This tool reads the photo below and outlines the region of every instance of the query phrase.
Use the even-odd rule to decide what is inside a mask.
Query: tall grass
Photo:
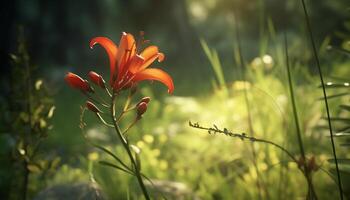
[[[227,90],[226,83],[223,72],[222,67],[217,51],[213,49],[210,49],[207,43],[202,39],[200,39],[200,42],[203,49],[208,59],[211,64],[212,69],[214,70],[215,76],[218,82],[220,89],[224,91],[227,96]]]
[[[318,55],[314,38],[313,33],[311,28],[311,24],[309,19],[309,15],[306,7],[305,0],[301,0],[302,5],[304,13],[305,19],[306,24],[309,37],[312,48],[314,58],[316,62],[316,65],[318,70],[320,81],[322,88],[324,100],[324,103],[326,108],[327,118],[330,136],[332,148],[333,155],[335,163],[338,182],[338,187],[339,191],[340,199],[343,200],[343,192],[341,178],[339,169],[335,145],[333,136],[333,132],[330,114],[327,96],[324,80],[322,71],[319,58]]]
[[[288,50],[288,43],[287,34],[288,33],[284,32],[284,42],[285,50],[286,64],[288,80],[289,89],[292,105],[293,114],[294,118],[295,126],[297,131],[296,131],[298,142],[299,147],[301,155],[301,159],[304,161],[303,164],[304,173],[305,177],[307,180],[309,189],[308,190],[308,198],[306,199],[318,199],[313,184],[311,175],[307,169],[305,151],[303,142],[302,137],[302,135],[300,127],[298,114],[296,104],[294,91],[291,72],[290,65]]]
[[[236,59],[236,63],[239,67],[238,71],[240,72],[240,77],[243,81],[244,86],[243,90],[244,94],[244,100],[246,108],[247,116],[247,121],[249,132],[254,137],[255,133],[253,126],[252,116],[250,102],[248,95],[247,80],[245,73],[245,68],[244,59],[242,51],[240,34],[239,25],[239,20],[237,16],[238,15],[234,15],[235,32],[237,47],[235,55],[236,54],[237,55]],[[260,199],[262,199],[262,189],[264,190],[267,196],[268,196],[268,191],[259,171],[257,164],[257,156],[256,149],[253,143],[250,143],[250,147],[253,157],[253,163],[255,170],[257,174],[257,178],[256,182],[259,196]]]

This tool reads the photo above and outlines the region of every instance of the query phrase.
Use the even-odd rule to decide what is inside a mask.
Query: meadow
[[[37,1],[16,1],[12,28],[8,33],[9,37],[7,49],[1,49],[5,59],[1,80],[0,187],[0,196],[4,199],[198,199],[284,199],[350,199],[350,106],[349,102],[350,74],[350,37],[349,4],[345,1],[334,2],[258,0],[254,1],[196,0],[185,0],[175,3],[146,0],[141,2],[105,1],[83,4],[81,8],[63,1],[66,16],[57,11],[58,3],[45,3]],[[158,46],[158,50],[144,50],[151,45]]]

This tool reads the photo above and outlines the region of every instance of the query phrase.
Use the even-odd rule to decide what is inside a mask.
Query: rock
[[[102,194],[102,192],[99,188],[97,184],[93,183],[77,183],[79,184],[74,184],[70,185],[66,184],[62,185],[58,185],[50,187],[40,192],[34,199],[35,200],[63,200],[61,199],[68,200],[103,200],[105,199]]]

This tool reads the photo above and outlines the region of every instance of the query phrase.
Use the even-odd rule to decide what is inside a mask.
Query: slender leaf
[[[327,82],[325,85],[326,88],[349,88],[350,86],[350,84],[347,82],[343,83],[339,83]],[[320,88],[322,88],[322,85],[317,86]]]
[[[346,137],[350,136],[350,133],[344,132],[339,132],[334,134],[333,133],[333,137]],[[330,137],[329,135],[328,137]]]
[[[344,122],[350,122],[350,118],[346,118],[336,117],[333,117],[329,118],[329,119],[333,121]],[[327,117],[323,117],[323,119],[327,120],[328,119]]]
[[[350,111],[350,105],[340,105],[339,107],[344,110],[349,111]]]
[[[349,95],[350,95],[350,93],[348,92],[343,92],[345,93],[341,93],[332,95],[327,95],[327,99],[330,99],[344,96]],[[319,100],[324,100],[324,97],[320,97],[320,98],[317,99]]]
[[[101,146],[94,144],[93,145],[93,146],[103,151],[109,155],[111,156],[117,161],[124,167],[130,171],[132,171],[123,161],[110,151],[107,149]]]
[[[338,130],[338,132],[346,132],[350,130],[350,126],[347,126],[343,128]]]
[[[344,158],[339,158],[338,160],[337,158],[338,164],[349,165],[350,165],[350,159]],[[333,164],[335,163],[335,159],[328,159],[328,163],[329,162]]]
[[[125,169],[119,166],[112,163],[110,163],[106,161],[99,161],[99,164],[106,166],[108,166],[122,171],[131,175],[134,175],[132,172]]]

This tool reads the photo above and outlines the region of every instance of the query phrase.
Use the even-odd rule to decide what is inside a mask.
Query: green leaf
[[[346,82],[342,83],[338,83],[329,82],[325,83],[325,87],[328,88],[346,88],[350,87],[350,83]],[[322,88],[322,86],[320,85],[317,87]]]
[[[52,118],[53,115],[56,108],[55,106],[52,106],[49,111],[47,115],[47,118],[50,118],[48,119]]]
[[[337,158],[338,164],[349,165],[350,165],[350,159],[344,158],[339,158],[338,160]],[[329,162],[333,164],[335,164],[335,159],[328,159],[328,163]]]
[[[140,155],[141,151],[138,147],[134,145],[130,145],[131,149],[135,152],[135,160],[136,164],[135,162],[136,166],[135,165],[136,169],[136,170],[140,171],[141,169],[141,163],[139,153]]]
[[[28,166],[27,164],[27,168],[30,172],[35,173],[39,173],[41,170],[38,166],[33,164],[29,164]]]
[[[99,161],[99,164],[110,167],[117,169],[129,174],[134,175],[133,172],[130,171],[119,166],[112,163],[110,163],[106,161]]]
[[[347,111],[350,111],[350,105],[341,105],[339,106],[342,110],[343,109]]]
[[[40,79],[38,79],[35,83],[35,88],[36,90],[40,90],[41,87],[43,83],[44,82]]]
[[[50,165],[50,166],[52,169],[56,169],[59,165],[60,161],[61,163],[61,158],[60,157],[56,157],[54,160],[53,159]]]
[[[138,147],[134,145],[130,145],[131,149],[137,154],[140,154],[141,152],[140,148],[138,148]]]
[[[335,95],[331,95],[327,96],[327,99],[331,99],[344,96],[349,95],[350,93],[346,92],[342,93],[336,94]],[[318,100],[324,100],[324,97],[320,97],[322,98],[318,98]]]
[[[346,118],[336,117],[332,117],[329,119],[333,121],[346,122],[350,122],[350,118]],[[327,120],[327,117],[323,117],[323,119]]]
[[[39,121],[39,125],[41,129],[45,128],[47,125],[47,121],[46,123],[45,119],[41,118]]]
[[[343,128],[338,130],[338,132],[345,132],[350,130],[350,126],[345,126],[347,127],[343,127]]]
[[[350,136],[350,133],[343,132],[339,132],[334,134],[333,133],[333,137],[346,137]],[[328,137],[330,137],[329,135]]]
[[[123,161],[110,151],[107,149],[101,146],[94,144],[93,145],[93,146],[101,150],[106,153],[112,157],[117,161],[124,167],[130,171],[132,170],[123,162]]]

